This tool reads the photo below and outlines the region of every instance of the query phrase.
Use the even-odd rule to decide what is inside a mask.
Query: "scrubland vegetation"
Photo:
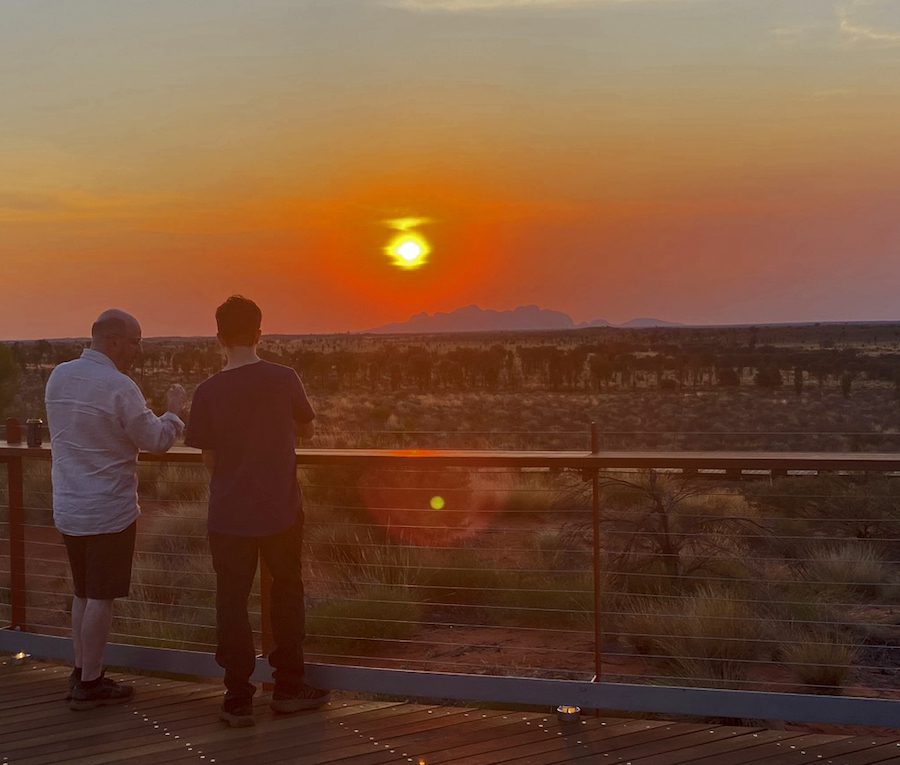
[[[646,472],[602,476],[601,603],[603,670],[605,679],[719,687],[897,695],[900,637],[900,486],[893,478],[795,477],[747,482],[692,481]],[[299,472],[306,496],[305,570],[309,659],[445,671],[505,673],[578,678],[593,672],[593,595],[590,488],[581,475],[543,471],[369,470],[346,467],[306,467]],[[113,629],[122,641],[208,651],[214,640],[214,581],[205,540],[205,482],[200,466],[141,465],[143,515],[131,599],[122,603]],[[45,628],[65,628],[68,584],[64,554],[50,527],[47,463],[30,462],[26,477],[29,532],[29,620]],[[258,588],[251,603],[259,630]]]
[[[320,415],[316,446],[345,446],[585,449],[590,421],[602,425],[605,448],[759,449],[889,451],[900,447],[900,326],[887,324],[687,329],[598,329],[561,333],[384,337],[360,335],[266,338],[260,349],[265,357],[297,368]],[[162,407],[167,386],[177,379],[191,388],[221,366],[221,356],[212,339],[147,339],[141,366],[133,371],[152,405]],[[17,380],[15,396],[7,385],[6,412],[22,418],[41,415],[43,384],[54,364],[79,354],[83,343],[73,341],[6,343],[8,378]]]
[[[600,331],[565,335],[416,338],[269,338],[267,355],[298,368],[320,415],[315,447],[587,449],[589,422],[601,423],[604,449],[706,449],[896,451],[900,445],[897,326],[785,329]],[[603,676],[610,680],[747,688],[897,695],[900,660],[900,485],[895,478],[811,476],[739,481],[687,479],[646,472],[602,475],[601,600]],[[544,471],[396,470],[330,466],[300,469],[306,504],[307,649],[312,660],[456,671],[585,678],[593,673],[593,593],[590,483],[581,474]],[[200,466],[147,463],[140,468],[143,515],[132,597],[115,622],[120,640],[206,650],[214,640],[214,582],[205,542],[205,477]],[[26,475],[29,539],[30,620],[51,627],[65,624],[67,570],[50,522],[48,465],[29,461]],[[153,402],[174,378],[193,385],[219,366],[218,354],[208,341],[148,341],[144,368],[135,372]],[[76,354],[76,347],[22,343],[14,351],[20,384],[6,410],[24,416],[39,410],[41,381],[54,362]]]

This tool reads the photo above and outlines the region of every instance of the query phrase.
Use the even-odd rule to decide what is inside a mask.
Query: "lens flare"
[[[433,496],[430,501],[430,507],[435,510],[442,510],[445,506],[445,500],[440,496]]]

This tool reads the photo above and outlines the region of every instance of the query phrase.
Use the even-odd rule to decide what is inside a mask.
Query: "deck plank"
[[[167,763],[184,761],[196,763],[198,755],[204,756],[207,762],[239,762],[262,741],[284,739],[286,746],[296,746],[298,742],[306,742],[309,733],[333,720],[369,714],[386,706],[402,706],[401,702],[351,701],[345,702],[333,702],[316,712],[309,712],[282,719],[266,719],[260,708],[255,711],[257,724],[254,728],[230,729],[217,720],[218,702],[207,711],[206,720],[214,723],[204,730],[173,727],[169,730],[183,742],[184,750],[168,758]],[[154,747],[143,747],[140,751],[134,750],[121,756],[117,761],[134,765],[154,765],[160,761]],[[188,743],[197,745],[188,749]]]
[[[300,715],[292,719],[277,718],[262,727],[272,732],[250,747],[241,747],[239,751],[249,760],[276,763],[281,761],[323,763],[335,758],[345,758],[371,753],[376,747],[381,748],[390,737],[398,737],[407,732],[432,726],[443,728],[447,717],[457,717],[466,710],[455,708],[438,708],[404,704],[388,709],[379,710],[373,717],[366,713],[365,719],[348,721],[343,725],[328,718],[314,730],[298,738],[295,734],[296,721],[307,715]]]
[[[856,736],[810,745],[800,746],[793,750],[766,761],[767,765],[802,765],[806,763],[819,762],[847,763],[852,762],[861,765],[880,761],[876,758],[882,754],[900,756],[897,740],[891,741],[876,737],[864,737]],[[893,753],[889,750],[893,745]]]
[[[644,757],[640,761],[640,765],[683,765],[689,763],[702,763],[702,765],[715,765],[715,759],[721,754],[726,754],[739,745],[743,751],[749,751],[754,747],[769,743],[801,737],[803,732],[795,731],[777,731],[746,728],[746,733],[738,733],[729,738],[718,738],[711,741],[705,741],[685,748],[670,752],[665,752]],[[743,740],[737,741],[737,736],[747,736]]]
[[[480,709],[338,697],[321,709],[292,715],[274,715],[268,708],[266,695],[256,698],[253,729],[230,729],[217,719],[223,693],[221,684],[118,674],[117,678],[134,686],[137,694],[129,704],[73,713],[64,700],[69,669],[63,666],[34,663],[22,665],[0,663],[0,761],[26,765],[51,765],[62,761],[84,765],[156,765],[161,762],[186,765],[252,762],[257,765],[413,765],[423,760],[429,765],[590,765],[597,762],[643,765],[900,765],[900,736],[852,736],[634,719],[584,717],[573,723],[559,722],[554,714]]]

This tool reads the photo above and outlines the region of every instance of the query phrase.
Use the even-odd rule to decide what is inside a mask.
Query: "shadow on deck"
[[[69,668],[42,663],[14,664],[7,656],[0,664],[0,760],[5,765],[33,765],[56,763],[191,763],[202,765],[209,763],[306,763],[450,765],[551,765],[557,763],[630,763],[644,765],[764,763],[768,765],[790,765],[810,762],[849,765],[900,763],[900,731],[895,738],[817,734],[756,728],[586,717],[575,723],[560,723],[554,715],[340,698],[318,711],[283,717],[271,714],[263,696],[257,696],[255,728],[229,729],[216,719],[222,696],[221,684],[124,675],[137,691],[132,703],[84,712],[71,712],[63,700]]]

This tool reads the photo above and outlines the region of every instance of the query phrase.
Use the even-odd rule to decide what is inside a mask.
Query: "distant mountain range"
[[[625,328],[677,327],[682,325],[647,317],[637,318],[621,325],[614,325],[602,319],[576,324],[567,313],[541,308],[535,305],[519,306],[513,310],[501,311],[480,308],[474,304],[451,311],[432,314],[424,312],[414,315],[408,321],[386,324],[367,331],[374,334],[484,332],[511,331],[546,331],[619,326]]]

